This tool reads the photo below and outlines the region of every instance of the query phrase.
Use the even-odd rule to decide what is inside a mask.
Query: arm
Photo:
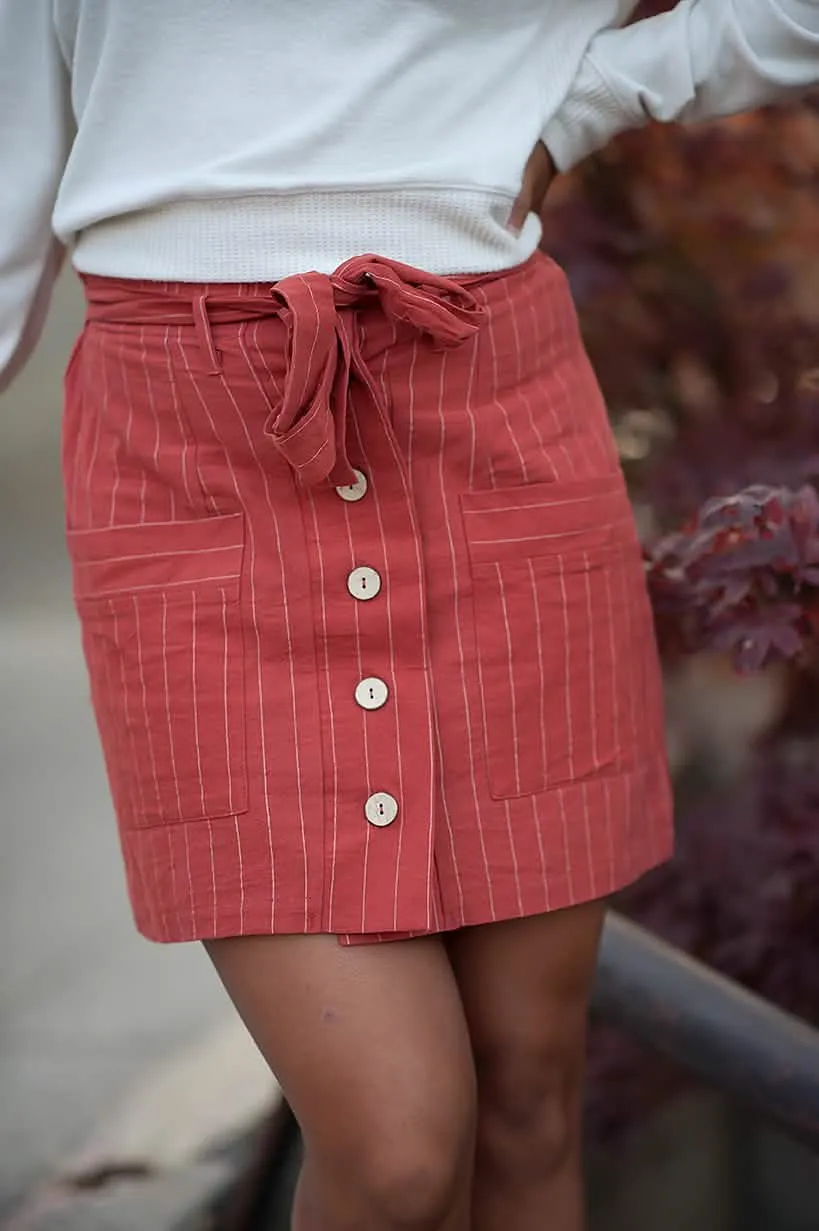
[[[566,170],[624,130],[639,127],[651,120],[688,123],[729,115],[795,96],[819,84],[819,0],[681,0],[673,10],[622,29],[603,31],[592,40],[567,97],[544,131],[543,139],[559,169]]]
[[[51,215],[72,137],[68,76],[52,25],[50,0],[0,0],[0,392],[24,364],[39,336],[64,251],[51,233]]]

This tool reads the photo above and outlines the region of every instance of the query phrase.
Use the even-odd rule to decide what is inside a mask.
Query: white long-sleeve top
[[[698,121],[784,98],[819,83],[819,0],[683,0],[673,12],[625,27],[637,0],[229,0],[0,0],[0,388],[22,364],[38,335],[63,250],[71,245],[76,268],[101,275],[189,281],[268,281],[311,269],[329,272],[354,253],[375,252],[440,273],[489,271],[515,265],[531,254],[540,239],[535,217],[516,235],[506,225],[528,155],[541,135],[561,168],[568,168],[619,132],[652,119]]]

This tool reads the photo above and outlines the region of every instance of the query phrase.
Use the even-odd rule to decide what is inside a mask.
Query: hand
[[[549,153],[542,141],[538,141],[526,165],[520,193],[514,205],[507,224],[511,230],[521,231],[530,213],[542,216],[550,187],[557,174],[557,170]]]

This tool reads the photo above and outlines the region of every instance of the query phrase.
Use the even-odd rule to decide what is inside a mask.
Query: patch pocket
[[[489,786],[493,798],[504,799],[533,794],[598,776],[629,772],[657,741],[651,724],[660,721],[650,679],[655,651],[641,553],[627,493],[620,475],[587,481],[536,484],[520,488],[463,494],[462,509],[471,566]]]
[[[245,523],[241,514],[181,522],[124,526],[69,532],[68,541],[93,701],[115,805],[125,828],[140,828],[235,815],[247,810],[243,642],[239,606]]]

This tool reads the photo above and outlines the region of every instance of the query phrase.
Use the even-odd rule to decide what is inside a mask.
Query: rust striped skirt
[[[86,277],[88,317],[67,369],[64,453],[68,538],[84,646],[137,926],[149,939],[175,941],[249,934],[328,932],[350,943],[434,932],[552,910],[611,893],[669,855],[671,832],[660,679],[637,537],[601,395],[583,349],[566,279],[555,264],[541,254],[514,271],[482,278],[441,279],[373,256],[352,260],[331,276],[309,274],[266,285],[159,284]]]

